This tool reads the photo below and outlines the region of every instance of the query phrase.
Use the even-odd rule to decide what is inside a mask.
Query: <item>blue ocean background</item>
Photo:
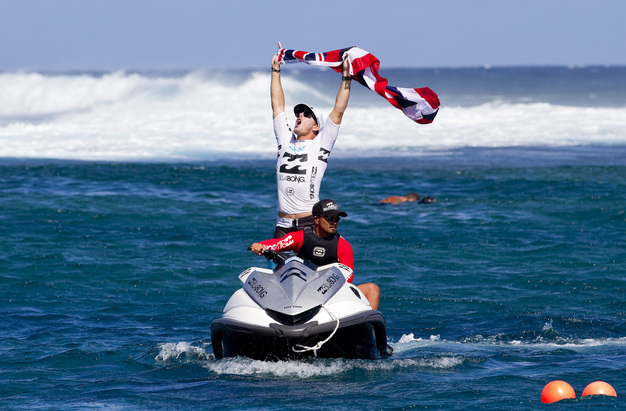
[[[564,380],[574,387],[577,397],[550,406],[571,409],[624,409],[626,381],[626,67],[483,67],[479,68],[391,69],[382,72],[397,87],[430,87],[439,94],[443,106],[433,125],[416,125],[382,99],[356,84],[322,187],[322,197],[335,199],[348,213],[338,231],[352,243],[355,254],[355,283],[378,283],[393,357],[378,361],[317,359],[299,362],[261,362],[242,358],[215,360],[210,341],[210,325],[240,283],[236,275],[248,267],[266,265],[263,259],[245,250],[250,243],[271,237],[276,217],[275,140],[272,134],[268,70],[206,71],[200,72],[0,73],[0,325],[0,403],[3,409],[262,409],[266,410],[361,409],[536,409],[543,406],[540,392],[549,381]],[[282,72],[288,106],[307,101],[329,113],[340,81],[335,72],[290,65]],[[433,204],[378,204],[379,199],[412,191],[437,198]],[[581,397],[584,386],[599,379],[613,385],[619,397]]]

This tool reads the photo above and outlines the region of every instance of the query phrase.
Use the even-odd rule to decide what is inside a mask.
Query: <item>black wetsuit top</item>
[[[310,261],[317,266],[321,266],[339,261],[338,254],[338,247],[340,236],[337,232],[329,238],[320,238],[310,227],[305,227],[303,231],[304,237],[301,247],[297,255],[302,258]]]

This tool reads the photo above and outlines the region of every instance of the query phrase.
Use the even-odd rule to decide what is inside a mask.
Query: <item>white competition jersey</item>
[[[274,119],[274,129],[278,146],[278,155],[276,168],[278,197],[278,211],[288,214],[297,214],[311,211],[314,204],[319,201],[319,193],[322,181],[327,165],[328,158],[338,136],[339,126],[334,124],[330,119],[326,120],[320,133],[312,140],[301,141],[296,139],[287,122],[286,114],[283,112]]]

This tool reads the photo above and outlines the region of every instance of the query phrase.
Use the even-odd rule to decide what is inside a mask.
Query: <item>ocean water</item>
[[[299,362],[261,362],[243,358],[215,360],[210,341],[210,325],[240,283],[236,275],[250,266],[264,266],[264,260],[245,250],[249,243],[271,237],[275,221],[276,196],[268,73],[256,71],[171,73],[0,73],[0,325],[0,404],[3,409],[299,409],[495,409],[524,410],[541,408],[541,391],[550,380],[568,381],[578,397],[551,406],[572,409],[624,409],[626,381],[626,67],[533,67],[527,68],[419,69],[382,72],[395,86],[431,86],[439,95],[443,106],[433,125],[420,126],[356,83],[322,188],[323,197],[334,198],[350,215],[340,223],[340,233],[352,243],[355,254],[355,283],[374,281],[382,290],[381,305],[394,355],[381,361],[315,360]],[[283,77],[288,106],[304,100],[329,111],[339,82],[334,72],[288,67]],[[378,205],[380,198],[412,191],[437,198],[433,204]],[[613,385],[619,397],[581,397],[585,385],[598,379]]]

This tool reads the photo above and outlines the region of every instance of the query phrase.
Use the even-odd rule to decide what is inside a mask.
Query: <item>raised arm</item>
[[[346,58],[343,63],[342,70],[342,80],[340,88],[336,98],[335,106],[329,117],[335,125],[340,125],[345,111],[347,107],[351,89],[351,85],[350,66],[349,62]]]
[[[271,101],[273,114],[273,118],[276,118],[281,113],[285,112],[285,99],[284,94],[281,83],[280,76],[280,65],[278,59],[278,51],[273,57],[271,65],[272,69],[271,76],[271,88],[270,92],[271,96]],[[282,49],[281,43],[279,41],[278,44],[279,50]]]

